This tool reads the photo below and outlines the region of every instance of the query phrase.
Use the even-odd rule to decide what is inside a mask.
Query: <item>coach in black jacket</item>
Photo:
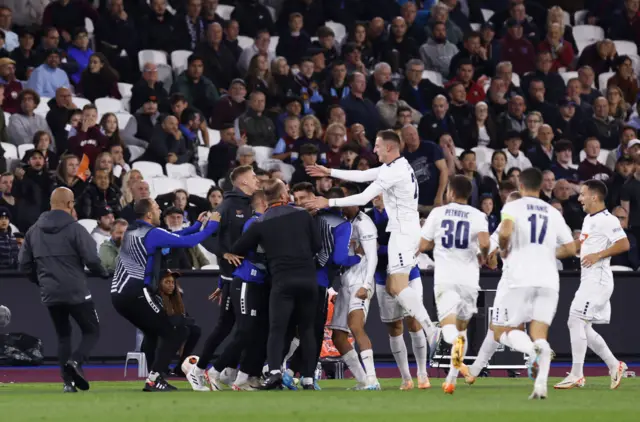
[[[316,361],[316,341],[314,337],[313,328],[318,291],[317,286],[315,256],[321,248],[321,235],[317,224],[311,215],[305,210],[289,205],[289,194],[283,182],[279,180],[270,180],[264,187],[265,196],[270,205],[266,212],[253,224],[232,247],[232,253],[243,255],[259,247],[264,250],[272,283],[269,307],[269,316],[270,326],[267,347],[267,359],[271,374],[263,383],[260,389],[274,389],[282,386],[282,375],[280,369],[283,358],[283,346],[291,317],[296,318],[302,354],[302,364],[300,370],[304,389],[313,389],[313,378]]]
[[[242,257],[231,253],[233,243],[241,237],[245,222],[254,215],[251,205],[252,200],[251,196],[259,187],[259,183],[252,166],[239,166],[231,172],[230,177],[234,187],[232,191],[225,193],[223,201],[216,211],[221,214],[220,226],[216,234],[202,243],[205,248],[217,256],[220,269],[220,276],[217,288],[213,295],[214,299],[220,297],[221,308],[217,324],[213,331],[206,340],[198,364],[200,368],[205,369],[218,347],[230,333],[235,323],[235,316],[230,293],[230,286],[233,279],[232,274],[237,266],[241,264]]]

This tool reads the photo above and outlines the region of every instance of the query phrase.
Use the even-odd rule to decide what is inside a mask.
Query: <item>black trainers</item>
[[[75,386],[71,383],[65,383],[63,386],[63,393],[77,393],[78,391]]]
[[[65,374],[72,379],[74,383],[76,388],[85,391],[89,390],[90,386],[84,375],[83,371],[79,363],[70,359],[64,366],[64,370]]]
[[[282,378],[282,374],[278,372],[274,374],[270,374],[262,383],[259,388],[261,390],[268,390],[283,389]]]
[[[315,391],[315,386],[312,384],[306,384],[302,386],[303,390],[310,390]]]
[[[143,389],[143,391],[148,392],[165,392],[176,391],[177,388],[168,383],[162,376],[158,376],[155,381],[147,380]]]

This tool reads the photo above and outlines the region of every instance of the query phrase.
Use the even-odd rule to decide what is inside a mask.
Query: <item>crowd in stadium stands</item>
[[[492,231],[497,226],[506,196],[518,186],[519,172],[534,165],[545,172],[542,197],[563,213],[567,224],[578,237],[585,213],[577,200],[580,182],[596,178],[608,183],[607,207],[621,222],[631,242],[631,250],[611,263],[636,270],[640,265],[640,141],[639,85],[640,0],[361,0],[54,0],[0,0],[0,161],[0,269],[17,268],[17,251],[23,234],[48,207],[51,190],[64,185],[74,192],[78,217],[92,233],[105,266],[112,269],[126,225],[134,220],[133,202],[154,195],[162,207],[164,226],[172,232],[194,222],[200,212],[215,209],[231,186],[228,173],[238,165],[252,165],[261,181],[277,177],[290,184],[310,181],[321,195],[332,186],[331,178],[312,179],[303,168],[316,162],[332,168],[363,170],[379,165],[372,148],[377,130],[394,128],[403,136],[404,152],[419,181],[421,215],[442,204],[449,175],[464,174],[474,183],[471,204],[487,214]],[[215,263],[215,257],[196,248],[169,254],[170,268],[201,268]],[[578,259],[561,262],[563,269],[579,269]]]

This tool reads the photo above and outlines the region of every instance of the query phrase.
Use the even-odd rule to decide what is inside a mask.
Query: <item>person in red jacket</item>
[[[82,159],[83,155],[87,156],[89,160],[89,165],[92,170],[97,157],[101,152],[105,151],[108,145],[108,138],[102,133],[97,121],[97,109],[94,105],[90,104],[83,107],[82,119],[75,135],[69,138],[68,144],[69,152]]]
[[[549,26],[546,39],[541,42],[538,47],[538,51],[548,51],[552,54],[553,62],[551,69],[552,72],[558,72],[560,68],[564,68],[567,70],[573,70],[574,51],[570,43],[563,39],[562,26],[557,23],[553,23]]]
[[[507,33],[501,41],[501,57],[500,61],[508,61],[512,63],[514,72],[521,76],[535,69],[536,57],[535,49],[530,41],[523,37],[523,28],[521,23],[514,19],[507,20]]]

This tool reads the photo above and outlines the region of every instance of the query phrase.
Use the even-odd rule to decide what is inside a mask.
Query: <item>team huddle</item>
[[[613,285],[610,257],[629,250],[629,243],[619,221],[607,211],[604,202],[606,187],[601,181],[589,180],[582,185],[579,200],[587,213],[580,238],[575,241],[560,212],[539,198],[543,175],[535,167],[521,172],[519,191],[511,193],[503,209],[500,226],[490,235],[485,214],[467,204],[472,192],[472,183],[465,176],[454,176],[449,182],[446,205],[433,208],[422,228],[418,212],[418,186],[412,167],[401,155],[400,140],[393,131],[378,133],[374,151],[383,165],[366,171],[329,169],[316,165],[306,169],[312,177],[329,176],[349,182],[342,185],[342,194],[317,197],[308,189],[292,190],[297,204],[311,211],[340,208],[342,220],[325,219],[335,242],[333,255],[343,269],[331,323],[333,342],[356,381],[355,390],[379,390],[371,342],[364,329],[370,301],[375,293],[380,309],[381,321],[387,325],[391,348],[402,377],[401,390],[409,390],[415,387],[409,369],[407,349],[403,336],[404,324],[409,331],[417,367],[418,389],[431,387],[427,372],[427,362],[440,338],[451,345],[451,367],[442,388],[446,394],[454,394],[458,374],[463,375],[467,384],[473,384],[500,344],[525,354],[530,377],[535,381],[530,400],[547,398],[547,384],[553,352],[547,340],[548,330],[556,312],[560,285],[556,260],[574,256],[579,252],[582,264],[581,283],[570,309],[569,325],[573,359],[572,372],[554,388],[565,389],[585,386],[583,367],[587,346],[600,356],[609,368],[612,389],[618,388],[627,366],[615,358],[602,338],[592,326],[610,322]],[[496,268],[499,254],[502,261],[502,276],[496,292],[491,326],[474,363],[468,367],[464,362],[467,346],[467,325],[477,310],[480,267]],[[183,368],[194,391],[214,391],[220,389],[220,382],[245,390],[260,388],[260,383],[249,384],[244,373],[217,366],[206,372],[206,364],[185,361]],[[432,322],[423,303],[421,277],[416,265],[418,252],[431,251],[435,261],[434,288],[439,324]],[[271,374],[281,373],[282,385],[294,389],[295,370],[286,364],[297,346],[295,339],[282,347],[288,351],[281,368],[269,368]],[[365,214],[359,209],[372,201],[383,201],[385,210],[375,208]],[[372,182],[362,193],[352,184]],[[349,341],[349,334],[354,336],[359,355]]]

